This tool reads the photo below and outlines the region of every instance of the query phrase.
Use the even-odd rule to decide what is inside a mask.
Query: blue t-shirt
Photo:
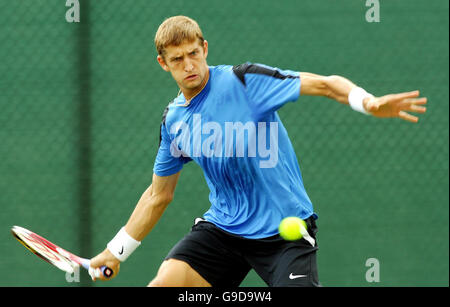
[[[161,127],[160,144],[154,167],[154,173],[159,176],[168,176],[179,172],[184,164],[193,160],[201,167],[210,190],[209,199],[212,207],[202,217],[228,232],[248,238],[257,239],[277,235],[280,221],[286,216],[296,216],[305,219],[312,215],[317,218],[303,184],[301,173],[294,150],[287,133],[276,111],[287,102],[297,101],[300,94],[300,80],[298,72],[278,69],[259,64],[246,63],[238,66],[209,66],[209,80],[201,92],[188,103],[181,93],[165,110]]]

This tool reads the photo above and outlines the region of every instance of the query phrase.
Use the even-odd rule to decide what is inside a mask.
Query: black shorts
[[[172,258],[185,261],[207,281],[214,287],[235,287],[239,286],[252,267],[268,286],[274,287],[301,286],[319,286],[316,256],[317,242],[314,246],[303,238],[297,241],[287,242],[278,235],[261,239],[248,239],[229,233],[206,221],[201,221],[193,225],[189,233],[174,246],[165,259]],[[306,219],[308,231],[311,237],[316,238],[317,227],[314,218]]]

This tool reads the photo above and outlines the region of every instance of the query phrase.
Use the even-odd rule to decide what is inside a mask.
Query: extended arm
[[[390,94],[379,97],[368,97],[363,100],[363,106],[366,111],[372,115],[378,117],[397,117],[412,122],[417,122],[419,118],[406,112],[426,113],[426,109],[423,105],[427,102],[427,98],[419,98],[419,91],[413,91],[396,94]],[[343,77],[334,75],[330,76],[323,76],[305,72],[300,73],[301,86],[300,95],[322,96],[330,98],[344,104],[349,104],[349,93],[357,86],[349,80]]]
[[[161,177],[154,174],[153,177],[152,183],[142,195],[128,221],[124,228],[127,234],[136,241],[142,241],[147,234],[152,230],[173,198],[174,193],[180,173],[179,172],[173,175],[165,177]],[[91,260],[91,267],[95,269],[104,265],[110,268],[114,271],[114,276],[118,273],[120,266],[120,262],[111,252],[108,248]],[[100,279],[104,280],[103,275]]]
[[[165,177],[160,177],[154,174],[151,186],[144,192],[137,204],[125,227],[126,232],[132,237],[138,241],[142,241],[147,234],[151,231],[156,224],[171,201],[172,201],[175,189],[180,173],[177,173],[173,175]]]

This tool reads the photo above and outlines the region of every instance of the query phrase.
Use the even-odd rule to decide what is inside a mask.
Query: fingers
[[[399,109],[404,111],[420,113],[425,113],[427,109],[426,107],[419,105],[413,102],[414,103],[409,102],[405,102],[401,104],[400,105]]]
[[[92,280],[95,281],[96,281],[96,279],[100,278],[102,274],[101,273],[100,269],[98,268],[97,268],[90,266],[88,272],[91,277]]]
[[[420,92],[417,90],[414,91],[401,93],[397,94],[393,94],[394,97],[393,98],[397,100],[402,100],[410,98],[414,98],[419,97]]]
[[[427,103],[427,98],[425,97],[421,97],[423,98],[407,98],[403,100],[404,103],[408,103],[416,105],[423,105]]]
[[[414,116],[403,111],[400,111],[398,115],[398,117],[402,119],[413,123],[417,123],[419,119],[418,117]]]
[[[417,123],[419,120],[419,118],[408,113],[406,112],[425,113],[427,109],[423,105],[427,104],[427,98],[406,98],[401,104],[401,110],[398,114],[398,117],[402,119],[413,123]]]
[[[91,259],[90,260],[90,267],[95,268],[100,267],[103,261],[103,259],[99,256],[101,255],[99,255]]]
[[[425,106],[427,103],[427,98],[425,97],[419,98],[420,92],[417,90],[413,91],[395,94],[389,94],[381,97],[374,102],[370,100],[367,104],[369,106],[368,111],[373,115],[379,117],[397,117],[402,119],[413,123],[417,123],[419,119],[417,116],[412,115],[406,112],[424,113],[428,110]],[[372,107],[370,102],[374,105]]]
[[[426,107],[411,105],[407,110],[407,111],[419,113],[425,113],[426,111]]]
[[[405,99],[400,105],[400,109],[404,111],[420,113],[425,113],[426,111],[426,107],[422,106],[427,103],[427,98],[411,99],[412,98],[408,99]]]

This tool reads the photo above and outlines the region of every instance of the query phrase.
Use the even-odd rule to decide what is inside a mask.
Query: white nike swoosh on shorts
[[[307,275],[294,275],[292,272],[289,276],[289,279],[295,279],[305,277],[307,277]]]

